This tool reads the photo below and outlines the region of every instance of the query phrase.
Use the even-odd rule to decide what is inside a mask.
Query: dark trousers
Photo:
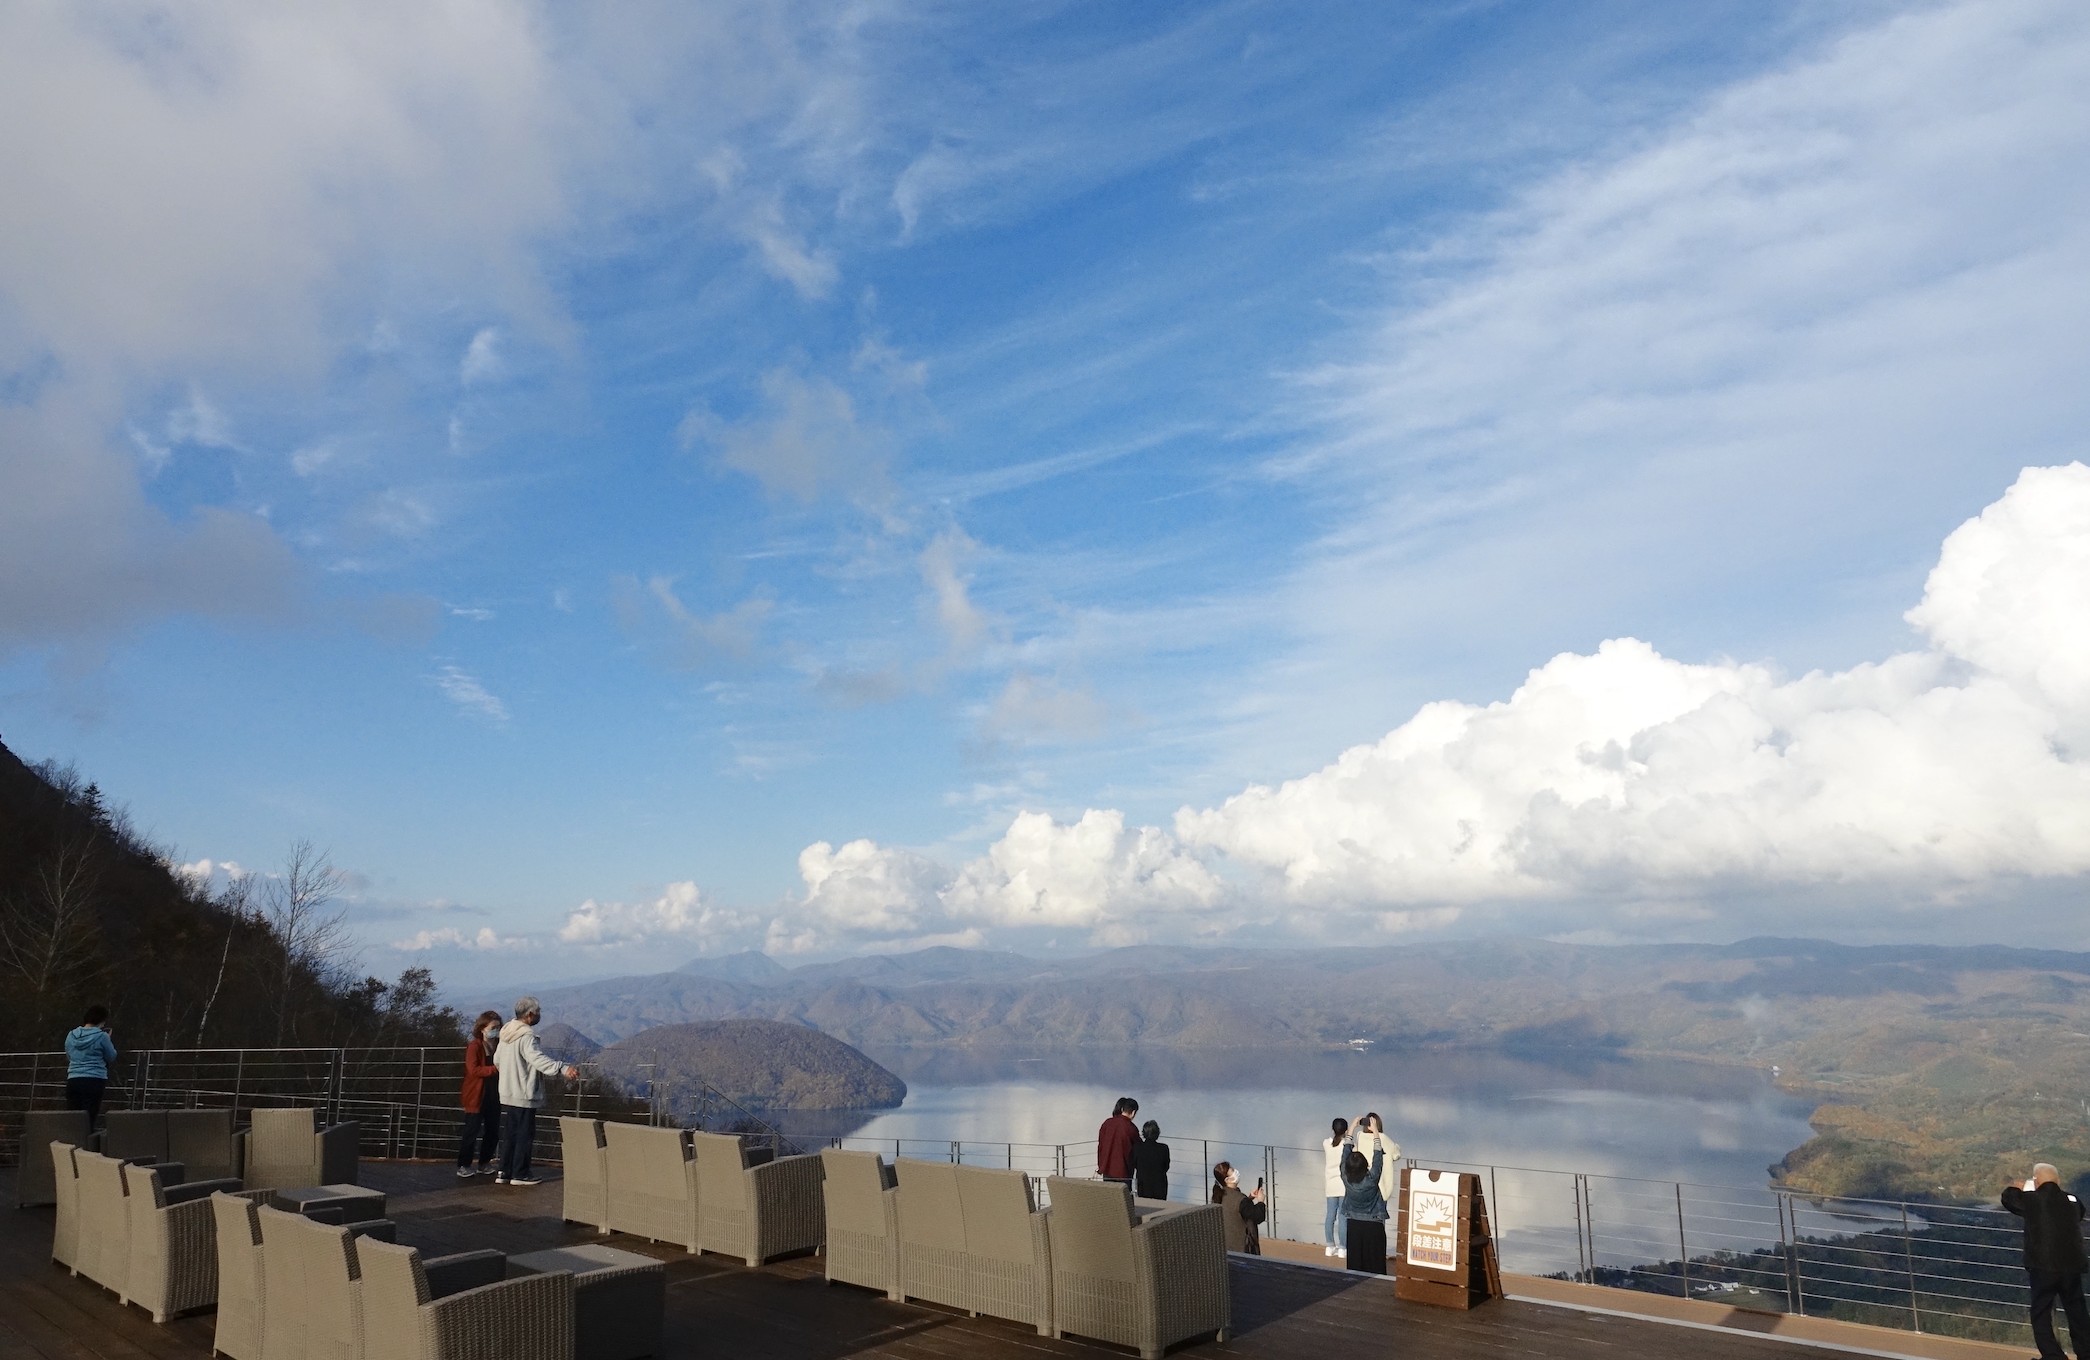
[[[85,1077],[68,1077],[66,1084],[67,1107],[88,1112],[88,1126],[91,1131],[99,1122],[101,1106],[107,1085],[107,1078]]]
[[[515,1107],[501,1106],[501,1136],[499,1177],[511,1180],[529,1177],[537,1111],[534,1107]]]
[[[458,1154],[458,1167],[472,1166],[476,1147],[476,1165],[487,1168],[493,1164],[501,1130],[501,1106],[482,1104],[481,1110],[465,1112]]]
[[[1382,1275],[1386,1273],[1386,1222],[1348,1217],[1346,1224],[1346,1269]]]
[[[2039,1354],[2045,1360],[2066,1360],[2066,1354],[2060,1346],[2053,1330],[2052,1314],[2057,1300],[2066,1314],[2072,1348],[2078,1357],[2090,1356],[2090,1308],[2086,1308],[2083,1275],[2028,1270],[2030,1289],[2030,1321]]]

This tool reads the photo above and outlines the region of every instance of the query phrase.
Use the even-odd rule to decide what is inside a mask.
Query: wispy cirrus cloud
[[[504,725],[511,719],[508,707],[502,700],[487,690],[477,677],[454,665],[444,665],[431,679],[441,693],[467,715],[497,725]]]

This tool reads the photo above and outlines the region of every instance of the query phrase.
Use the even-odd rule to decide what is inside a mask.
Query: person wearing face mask
[[[459,1178],[493,1174],[501,1123],[498,1070],[493,1059],[497,1031],[503,1020],[497,1011],[487,1010],[478,1017],[464,1055],[465,1073],[460,1092],[460,1105],[464,1115],[456,1173]]]
[[[1228,1162],[1222,1161],[1213,1166],[1214,1183],[1211,1194],[1211,1203],[1221,1206],[1226,1248],[1230,1252],[1261,1255],[1259,1229],[1267,1216],[1265,1192],[1260,1181],[1252,1192],[1245,1193],[1239,1188],[1239,1172]]]

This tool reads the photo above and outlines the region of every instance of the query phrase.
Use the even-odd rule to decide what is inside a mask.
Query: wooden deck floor
[[[1500,1360],[1517,1357],[1731,1360],[1829,1360],[1837,1351],[1512,1301],[1463,1314],[1397,1302],[1388,1283],[1308,1267],[1236,1260],[1232,1275],[1235,1333],[1227,1343],[1189,1342],[1171,1355],[1252,1360],[1337,1360],[1362,1354],[1432,1360]],[[909,1360],[1105,1360],[1131,1353],[1096,1344],[1040,1338],[1027,1328],[923,1306],[895,1304],[867,1291],[824,1283],[818,1258],[792,1259],[761,1269],[614,1236],[608,1242],[668,1261],[666,1357],[717,1357],[721,1360],[833,1360],[860,1355]],[[155,1326],[144,1313],[49,1263],[52,1210],[0,1208],[0,1360],[206,1360],[214,1324],[208,1311]],[[459,1184],[446,1166],[365,1164],[364,1183],[388,1191],[402,1241],[432,1255],[487,1246],[515,1253],[593,1238],[592,1232],[560,1222],[556,1182],[520,1191],[477,1181]],[[11,1173],[0,1173],[0,1205],[12,1204]]]

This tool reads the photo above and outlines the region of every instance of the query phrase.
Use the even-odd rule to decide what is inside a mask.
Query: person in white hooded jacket
[[[495,1056],[502,1116],[501,1143],[496,1184],[528,1186],[540,1183],[530,1173],[537,1111],[544,1103],[541,1076],[562,1075],[571,1080],[578,1076],[577,1068],[564,1066],[541,1051],[533,1028],[541,1019],[541,1007],[535,996],[523,996],[515,1005],[514,1018],[502,1028]]]

